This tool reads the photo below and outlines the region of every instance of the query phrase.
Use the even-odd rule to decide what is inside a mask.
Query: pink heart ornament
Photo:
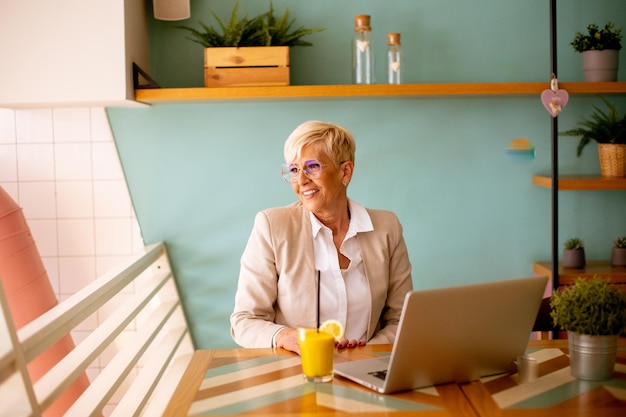
[[[569,99],[569,95],[566,90],[559,90],[555,91],[548,89],[542,92],[541,96],[541,100],[544,106],[549,113],[554,117],[558,116],[558,115],[565,107]]]

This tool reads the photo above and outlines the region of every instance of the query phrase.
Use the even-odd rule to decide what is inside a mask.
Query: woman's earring
[[[348,183],[344,181],[343,183],[342,183],[344,187],[347,187]]]

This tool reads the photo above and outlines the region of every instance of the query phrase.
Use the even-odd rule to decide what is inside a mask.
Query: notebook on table
[[[524,354],[548,280],[547,276],[539,276],[426,290],[415,290],[406,295],[396,336],[390,356],[335,363],[334,374],[350,379],[381,393],[390,393],[450,382],[467,382],[486,376],[514,370],[513,362],[520,355]]]

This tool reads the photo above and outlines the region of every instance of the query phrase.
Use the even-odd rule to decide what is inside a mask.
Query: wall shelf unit
[[[586,262],[586,267],[583,269],[563,268],[560,262],[558,266],[559,285],[570,285],[574,283],[575,279],[579,277],[586,278],[591,278],[596,275],[605,278],[611,278],[612,282],[617,285],[626,293],[626,267],[617,267],[611,266],[610,261],[604,260],[591,260]],[[552,262],[548,261],[541,261],[533,263],[533,273],[540,275],[546,275],[552,280]]]
[[[577,277],[590,278],[596,275],[606,278],[611,278],[613,283],[626,292],[626,267],[613,267],[609,260],[592,260],[587,262],[585,269],[563,268],[560,262],[555,266],[552,261],[538,261],[533,264],[533,273],[541,275],[545,275],[549,277],[550,281],[554,281],[553,276],[556,270],[558,286],[571,285]],[[558,180],[557,191],[589,191],[598,190],[602,191],[613,190],[626,190],[626,177],[603,177],[599,175],[559,175]],[[550,189],[552,189],[552,175],[533,175],[533,185]]]
[[[205,88],[206,87],[135,89],[136,101],[151,104],[209,102],[216,101],[275,100],[345,98],[411,98],[489,96],[493,95],[508,96],[540,95],[543,90],[551,88],[549,82],[505,82],[501,83],[460,83],[438,84],[411,84],[391,85],[383,84],[361,85],[309,85],[237,87]],[[566,90],[571,94],[579,95],[622,94],[626,93],[626,82],[564,82],[559,84],[559,88]]]
[[[574,191],[597,190],[626,190],[626,177],[604,177],[597,175],[560,175],[558,181],[558,191]],[[550,189],[552,188],[552,177],[548,174],[545,175],[533,175],[533,185]]]

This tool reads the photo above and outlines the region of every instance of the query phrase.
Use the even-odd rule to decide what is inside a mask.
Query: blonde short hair
[[[287,163],[294,161],[299,158],[304,147],[318,142],[322,142],[329,157],[338,165],[342,162],[347,161],[354,161],[356,147],[354,139],[352,135],[347,129],[335,124],[318,121],[307,121],[298,126],[289,136],[286,140],[284,146],[284,156]]]

